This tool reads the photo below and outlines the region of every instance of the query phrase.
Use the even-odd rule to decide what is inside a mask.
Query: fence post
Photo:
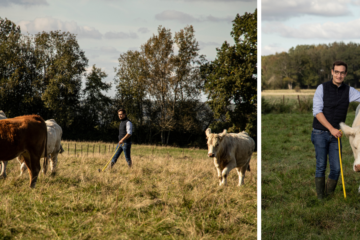
[[[299,108],[301,108],[301,105],[299,95],[298,96]]]
[[[89,147],[89,143],[87,146],[87,157],[88,155]]]
[[[75,158],[76,156],[76,142],[75,144]]]
[[[99,155],[100,153],[100,146],[102,145],[99,145]]]
[[[80,156],[82,156],[82,144],[81,147],[81,151]]]
[[[95,144],[93,144],[93,158],[94,156],[94,152]]]
[[[69,142],[68,144],[68,156],[69,154]]]

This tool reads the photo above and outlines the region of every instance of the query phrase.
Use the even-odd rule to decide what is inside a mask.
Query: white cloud
[[[287,52],[287,49],[283,48],[285,47],[280,46],[277,44],[269,44],[271,45],[263,46],[261,49],[261,55],[264,56],[277,53],[286,52]]]
[[[299,28],[290,27],[278,22],[264,25],[262,28],[262,31],[267,34],[276,33],[283,37],[287,38],[308,39],[320,39],[337,40],[341,40],[360,39],[360,31],[356,31],[356,29],[360,29],[360,19],[355,19],[357,20],[350,21],[346,23],[342,23],[328,22],[321,24],[318,23],[314,24],[304,24],[298,27]]]
[[[199,20],[188,14],[173,10],[167,10],[155,15],[155,19],[160,20],[168,20],[179,21],[182,23],[186,23],[195,22],[199,21]]]
[[[262,20],[264,21],[285,20],[290,18],[303,16],[306,15],[324,16],[329,17],[343,16],[351,14],[348,8],[348,4],[352,0],[330,0],[332,1],[324,0],[304,0],[300,1],[294,0],[285,1],[263,0],[261,1],[262,7]]]
[[[127,33],[121,32],[108,32],[104,34],[104,37],[108,39],[137,39],[138,37],[139,36],[135,33],[131,32]]]
[[[9,7],[11,5],[19,5],[27,7],[37,6],[41,6],[42,5],[47,6],[49,5],[46,0],[0,0],[0,6],[7,7]]]
[[[141,51],[141,48],[139,47],[132,47],[128,48],[128,51]]]
[[[211,42],[204,42],[200,41],[198,42],[199,44],[199,48],[202,49],[209,46],[218,47],[222,46],[221,45],[221,43]]]
[[[150,30],[148,28],[142,27],[138,29],[138,33],[139,32],[143,34],[150,32]]]
[[[207,15],[206,20],[214,22],[219,22],[224,21],[229,22],[233,21],[235,17],[231,17],[229,16],[225,18],[220,18],[214,17],[211,15],[209,16],[208,17]]]
[[[360,5],[360,0],[352,0],[352,4],[356,5]]]
[[[197,18],[185,13],[173,10],[167,10],[155,15],[155,19],[162,21],[178,21],[182,23],[201,22],[209,21],[212,22],[220,22],[224,21],[226,22],[230,22],[235,18],[230,16],[223,18],[221,18],[215,17],[211,15],[204,17]]]
[[[101,39],[102,35],[99,31],[92,27],[86,26],[78,26],[76,22],[72,21],[70,22],[66,21],[62,21],[51,17],[44,17],[42,18],[37,18],[31,21],[21,21],[17,24],[20,26],[22,32],[36,33],[44,31],[52,31],[56,30],[67,31],[77,35],[80,38],[88,38]]]
[[[101,51],[107,53],[116,53],[114,54],[120,53],[116,48],[109,46],[104,46],[100,48]]]

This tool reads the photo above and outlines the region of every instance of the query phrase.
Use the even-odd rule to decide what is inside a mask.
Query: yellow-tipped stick
[[[344,193],[344,199],[346,199],[346,192],[344,178],[342,165],[341,154],[340,141],[340,137],[338,137],[338,143],[339,153],[339,157],[341,172],[342,182]],[[342,132],[341,129],[340,131]]]
[[[118,146],[115,151],[113,155],[105,166],[102,170],[102,173],[104,171],[111,161],[117,151],[120,146],[123,146],[123,144],[122,144]]]

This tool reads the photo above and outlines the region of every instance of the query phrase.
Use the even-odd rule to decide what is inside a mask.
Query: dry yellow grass
[[[112,170],[107,169],[99,174],[98,169],[102,169],[112,156],[112,153],[77,156],[65,153],[59,156],[58,170],[56,176],[47,176],[41,175],[34,190],[28,187],[28,176],[18,177],[19,165],[16,160],[8,163],[8,178],[0,181],[0,238],[16,238],[37,239],[41,238],[80,239],[228,239],[256,239],[256,179],[257,165],[255,152],[250,165],[252,171],[246,173],[244,186],[240,188],[236,186],[238,182],[237,172],[233,169],[229,174],[227,187],[219,187],[213,160],[207,157],[207,150],[132,145],[133,169],[128,168],[122,154]]]
[[[292,95],[298,96],[297,95],[303,96],[304,95],[309,95],[313,96],[315,92],[315,89],[301,89],[300,92],[296,92],[293,88],[293,90],[285,89],[280,89],[276,90],[263,90],[261,93],[262,96],[274,96],[283,95],[287,96]]]

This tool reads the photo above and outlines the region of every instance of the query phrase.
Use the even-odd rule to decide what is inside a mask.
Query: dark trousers
[[[131,143],[123,143],[120,147],[118,143],[116,150],[117,149],[111,161],[112,162],[115,164],[117,161],[117,160],[122,152],[123,151],[124,151],[126,162],[129,164],[127,165],[131,165],[131,157],[130,153],[131,147]]]
[[[340,173],[339,153],[338,144],[338,139],[331,135],[330,131],[325,131],[313,129],[311,137],[311,140],[314,145],[316,154],[316,168],[315,177],[324,177],[326,169],[327,163],[327,155],[329,155],[329,161],[330,169],[329,178],[337,181],[339,177]],[[340,146],[342,149],[341,141],[340,139]]]

